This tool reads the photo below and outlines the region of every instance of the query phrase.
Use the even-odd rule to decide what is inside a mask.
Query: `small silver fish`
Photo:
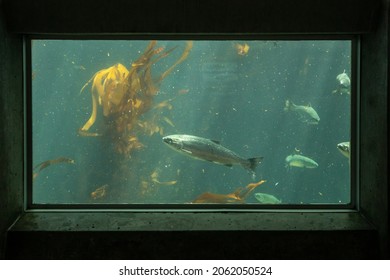
[[[344,72],[338,75],[336,78],[339,82],[340,85],[344,87],[350,87],[350,83],[351,84],[349,76],[346,73],[344,69]]]
[[[170,135],[163,138],[163,142],[175,150],[179,152],[183,153],[191,157],[227,166],[240,165],[254,173],[255,169],[258,164],[262,162],[263,157],[258,157],[246,159],[242,158],[232,151],[223,146],[217,141],[190,135]]]
[[[281,204],[282,202],[274,196],[269,194],[263,193],[255,193],[254,195],[257,200],[262,204]]]
[[[337,143],[337,147],[338,149],[345,157],[350,158],[350,142],[343,142],[338,144]]]
[[[344,69],[344,72],[338,75],[337,76],[336,78],[338,82],[338,88],[332,92],[334,93],[345,94],[343,93],[350,95],[350,92],[351,82],[349,77],[345,71]]]
[[[301,121],[308,124],[318,124],[320,120],[320,118],[316,111],[310,106],[298,105],[296,105],[292,102],[286,99],[284,111],[291,111],[296,112],[299,116]]]
[[[311,168],[316,168],[319,166],[318,163],[311,159],[301,155],[294,154],[287,156],[285,160],[286,162],[286,166],[289,167]]]

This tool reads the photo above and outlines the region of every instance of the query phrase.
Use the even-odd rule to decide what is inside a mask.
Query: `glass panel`
[[[226,41],[60,40],[32,40],[32,132],[33,204],[178,204],[197,203],[296,204],[346,204],[350,202],[349,145],[340,143],[349,141],[351,117],[350,85],[351,61],[351,41],[332,40],[310,41]]]

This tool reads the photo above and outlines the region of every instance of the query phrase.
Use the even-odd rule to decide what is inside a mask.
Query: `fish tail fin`
[[[256,170],[257,165],[261,163],[263,159],[263,157],[256,157],[254,158],[249,158],[246,162],[245,166],[244,166],[245,168],[251,170],[254,174],[255,172],[255,168]]]

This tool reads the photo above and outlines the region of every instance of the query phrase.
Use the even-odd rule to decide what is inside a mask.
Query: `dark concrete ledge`
[[[234,1],[215,0],[201,1],[167,0],[163,1],[147,0],[140,1],[118,0],[112,6],[105,1],[95,0],[71,0],[63,1],[41,0],[28,1],[20,0],[3,0],[7,26],[10,31],[27,34],[31,33],[46,34],[83,33],[97,34],[108,33],[242,33],[261,33],[265,34],[274,33],[360,33],[369,32],[375,23],[381,2],[377,0],[297,0],[293,1],[277,0],[242,0],[238,2]]]
[[[191,213],[187,212],[143,212],[139,213],[135,212],[47,212],[33,212],[24,214],[10,229],[12,231],[195,231],[260,230],[373,230],[373,227],[357,212],[333,212],[329,213],[313,212],[243,212],[228,212],[224,213],[206,212]]]
[[[259,231],[163,231],[103,232],[51,232],[12,232],[8,234],[5,259],[155,259],[231,259],[235,260],[248,259],[333,259],[340,260],[363,259],[380,259],[378,238],[375,231]]]
[[[18,220],[7,233],[6,258],[11,259],[309,259],[380,259],[378,233],[366,220],[357,213],[27,213]]]
[[[331,212],[333,213],[309,212],[235,212],[218,213],[212,212],[200,212],[196,213],[186,212],[33,212],[26,213],[11,227],[10,231],[209,231],[234,230],[238,231],[247,230],[275,230],[279,231],[288,230],[323,230],[327,231],[332,230],[373,230],[374,228],[357,212]]]

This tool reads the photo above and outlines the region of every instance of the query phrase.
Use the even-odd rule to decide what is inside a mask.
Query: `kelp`
[[[33,168],[33,179],[35,179],[39,174],[42,170],[52,165],[62,163],[75,164],[75,162],[73,159],[65,157],[58,157],[60,158],[50,159],[52,160],[47,160],[37,165]]]
[[[191,202],[194,203],[204,203],[202,204],[209,203],[227,204],[234,203],[245,203],[246,199],[253,190],[262,184],[266,182],[265,180],[262,180],[256,183],[251,183],[244,187],[240,187],[235,190],[234,192],[227,194],[219,194],[208,192],[203,193],[196,198],[196,199]]]
[[[128,69],[122,64],[118,63],[110,67],[96,72],[92,77],[82,88],[80,92],[83,92],[87,86],[91,84],[92,111],[90,117],[86,122],[79,130],[79,136],[99,136],[102,134],[88,131],[95,124],[98,114],[98,107],[102,107],[102,114],[109,126],[108,133],[112,137],[116,151],[121,154],[130,155],[131,151],[135,149],[139,149],[144,146],[139,142],[137,133],[142,132],[149,136],[155,133],[162,133],[162,127],[158,125],[157,114],[150,119],[141,119],[144,114],[152,109],[160,110],[165,108],[172,109],[172,106],[168,100],[153,106],[153,101],[158,92],[160,83],[172,72],[174,68],[186,59],[192,47],[192,42],[187,42],[184,50],[179,59],[160,75],[155,78],[152,74],[152,66],[172,53],[177,47],[164,51],[163,47],[157,47],[157,41],[151,41],[146,48],[141,56],[132,63]],[[173,127],[173,123],[167,118],[162,116],[163,120]]]

